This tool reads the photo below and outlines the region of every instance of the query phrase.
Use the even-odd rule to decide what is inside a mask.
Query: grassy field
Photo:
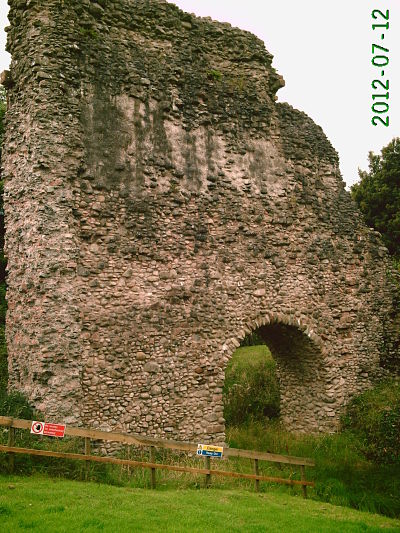
[[[249,366],[256,366],[266,360],[269,361],[273,361],[269,348],[265,345],[257,345],[255,346],[247,346],[236,349],[229,363],[228,362],[228,367],[233,369],[238,368],[242,372],[246,372]]]
[[[369,456],[372,442],[356,432],[348,430],[332,435],[295,435],[284,430],[277,419],[257,418],[264,406],[276,401],[276,397],[258,395],[264,403],[253,403],[252,387],[262,387],[274,374],[273,361],[266,347],[243,347],[234,354],[227,377],[233,386],[237,383],[243,385],[242,410],[253,409],[251,417],[243,424],[228,426],[226,437],[231,447],[273,452],[314,458],[316,464],[315,468],[307,468],[307,479],[316,481],[315,488],[308,490],[309,498],[323,504],[328,503],[372,513],[378,513],[395,518],[400,518],[400,461],[389,463],[379,462]],[[15,472],[23,477],[41,474],[75,481],[85,478],[86,472],[84,462],[16,455],[15,460]],[[92,463],[88,472],[90,481],[94,483],[102,483],[140,492],[150,486],[149,472],[142,469]],[[236,493],[244,498],[275,497],[288,498],[301,495],[301,488],[261,482],[261,495],[253,495],[254,486],[251,481],[212,476],[212,490],[222,495],[223,490],[232,495]],[[357,405],[359,419],[371,418],[374,431],[381,422],[378,414],[390,415],[388,422],[392,420],[391,412],[387,407],[386,395],[394,406],[400,397],[395,385],[374,391],[367,402],[363,400]],[[160,491],[174,493],[180,498],[184,494],[197,494],[204,483],[203,476],[164,471],[157,473],[157,486]],[[83,453],[83,440],[78,438],[53,439],[46,437],[39,438],[26,431],[17,430],[17,446],[43,448],[66,452]],[[300,479],[298,468],[260,461],[260,474],[269,476]],[[163,450],[157,450],[156,457],[157,462],[181,464],[194,467],[199,467],[199,458],[176,454]],[[233,458],[222,462],[216,461],[212,467],[253,474],[253,464],[249,459]],[[145,461],[149,460],[149,450],[126,447],[118,451],[121,457]],[[21,416],[21,399],[8,397],[17,416]],[[5,454],[0,454],[0,473],[8,472],[8,462]],[[0,442],[5,444],[7,440],[7,430],[0,428]],[[377,435],[381,443],[387,423]],[[31,414],[23,414],[22,418],[31,418]],[[258,380],[260,372],[264,377]],[[2,519],[0,515],[0,533]]]
[[[27,530],[52,533],[78,531],[93,532],[97,531],[116,532],[262,532],[351,532],[400,531],[400,521],[366,513],[278,493],[258,494],[246,491],[209,489],[195,490],[176,490],[164,489],[153,491],[135,488],[113,486],[38,477],[0,477],[0,528],[2,532],[12,533]]]

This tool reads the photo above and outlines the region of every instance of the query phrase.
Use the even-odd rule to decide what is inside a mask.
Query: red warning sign
[[[31,432],[32,434],[49,436],[54,437],[64,437],[65,431],[65,425],[50,423],[43,422],[39,421],[33,421],[31,427]]]

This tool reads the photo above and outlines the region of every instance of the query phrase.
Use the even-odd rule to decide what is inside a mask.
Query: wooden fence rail
[[[275,482],[294,486],[298,485],[302,486],[303,496],[307,498],[307,486],[314,487],[314,482],[307,481],[305,475],[305,466],[316,466],[312,459],[233,448],[224,448],[224,457],[239,457],[252,459],[254,466],[254,474],[251,474],[221,470],[211,468],[211,461],[209,457],[205,458],[205,468],[197,468],[159,463],[155,462],[155,449],[157,448],[196,453],[197,449],[197,443],[185,442],[151,438],[135,435],[66,426],[65,435],[84,438],[84,454],[60,452],[38,449],[23,448],[15,446],[15,429],[31,429],[32,421],[23,420],[0,416],[0,426],[4,426],[9,428],[8,446],[0,445],[0,452],[8,453],[11,472],[14,467],[14,454],[23,454],[86,461],[86,467],[85,478],[88,479],[88,466],[91,461],[95,462],[116,464],[150,469],[151,475],[151,487],[156,488],[156,469],[205,475],[205,486],[211,486],[211,475],[254,480],[256,490],[259,490],[260,481]],[[91,454],[91,439],[96,440],[111,441],[148,448],[150,452],[150,462],[145,462]],[[265,476],[260,474],[259,461],[265,461],[300,466],[301,480]]]

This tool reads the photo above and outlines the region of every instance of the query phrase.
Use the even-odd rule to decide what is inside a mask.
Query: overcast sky
[[[285,79],[287,85],[278,92],[278,98],[305,112],[322,127],[339,154],[344,181],[349,185],[358,180],[357,168],[367,169],[367,155],[370,150],[378,152],[394,137],[400,135],[400,0],[373,1],[369,0],[273,0],[175,0],[174,3],[184,10],[200,16],[208,16],[250,31],[263,40],[268,51],[274,55],[273,65]],[[377,99],[389,103],[390,127],[371,125],[372,94],[386,93],[384,89],[372,90],[371,83],[374,78],[389,83],[389,99]],[[389,65],[383,68],[385,73],[381,75],[382,68],[371,66],[372,43],[388,48]],[[371,11],[379,8],[383,10],[389,9],[389,30],[384,30],[385,38],[381,39],[382,29],[371,30],[371,23],[385,23],[384,19],[372,20]],[[2,30],[0,46],[0,71],[8,68],[9,58],[5,51],[5,34]],[[0,0],[1,30],[8,24],[6,0]]]

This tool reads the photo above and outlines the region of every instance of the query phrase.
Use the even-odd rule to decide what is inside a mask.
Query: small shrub
[[[218,71],[220,70],[213,69],[209,71],[208,71],[207,75],[210,80],[215,81],[221,81],[223,76],[222,72]]]
[[[23,419],[27,419],[29,420],[33,419],[34,413],[33,408],[29,404],[27,400],[24,395],[19,392],[12,392],[9,394],[4,390],[0,390],[0,412],[1,416],[7,416],[15,418]]]
[[[97,40],[99,39],[99,35],[97,31],[92,28],[82,28],[81,26],[80,31],[79,29],[81,35],[90,39]]]
[[[373,389],[356,397],[350,402],[342,419],[343,428],[351,430],[359,435],[363,442],[365,455],[369,458],[381,463],[400,463],[400,381],[396,379],[382,383]]]

